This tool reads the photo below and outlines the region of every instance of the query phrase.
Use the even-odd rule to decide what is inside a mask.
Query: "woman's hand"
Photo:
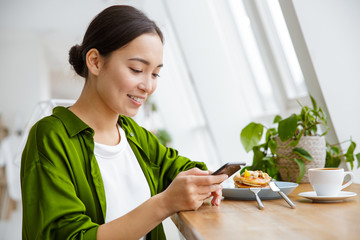
[[[202,205],[204,200],[212,196],[213,196],[211,203],[214,205],[219,205],[222,195],[222,188],[221,183],[229,177],[225,174],[219,175],[210,175],[210,171],[204,171],[197,168],[192,169],[179,173],[177,177],[176,177],[166,190],[162,193],[164,198],[165,202],[172,214],[179,211],[186,210],[196,210]]]
[[[187,210],[196,210],[202,205],[204,200],[212,196],[213,196],[212,204],[219,205],[221,197],[221,184],[228,176],[224,174],[222,175],[209,175],[212,173],[208,171],[203,171],[197,168],[194,168],[187,171],[181,172],[173,181],[165,191],[152,197],[136,208],[123,216],[116,219],[110,222],[100,225],[97,232],[97,239],[129,239],[130,235],[133,239],[138,239],[145,235],[165,219],[178,211]]]
[[[219,206],[222,198],[222,186],[221,184],[221,189],[220,189],[216,191],[211,193],[211,194],[213,197],[211,201],[211,205],[214,205]],[[214,171],[209,171],[210,174],[214,173],[212,172]],[[228,176],[226,175],[227,177],[225,178],[228,178]]]

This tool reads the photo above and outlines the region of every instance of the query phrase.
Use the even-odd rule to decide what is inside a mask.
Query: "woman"
[[[212,204],[219,205],[221,197],[221,182],[226,179],[227,175],[211,176],[204,163],[194,162],[180,155],[173,149],[162,146],[154,135],[137,125],[130,117],[134,116],[145,100],[154,92],[162,64],[163,46],[163,36],[159,28],[141,12],[131,6],[112,6],[101,12],[89,25],[81,45],[72,47],[69,53],[69,61],[77,73],[86,80],[82,93],[74,105],[68,108],[56,107],[51,116],[44,118],[35,124],[31,130],[22,157],[21,175],[23,206],[23,239],[166,239],[161,223],[164,219],[181,210],[195,210],[202,205],[203,201],[213,195]]]

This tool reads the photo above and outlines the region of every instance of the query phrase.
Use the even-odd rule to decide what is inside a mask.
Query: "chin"
[[[119,114],[127,117],[132,117],[136,116],[136,115],[138,112],[138,110],[134,111],[127,111],[123,113],[121,113]]]
[[[127,114],[123,116],[132,117],[136,116],[136,112],[135,114]]]

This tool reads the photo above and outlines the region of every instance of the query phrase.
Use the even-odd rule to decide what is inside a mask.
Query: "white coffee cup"
[[[342,189],[348,186],[353,182],[354,176],[352,172],[344,172],[344,168],[313,168],[308,170],[310,183],[318,196],[336,196],[340,193],[341,189]],[[350,180],[344,184],[343,183],[344,179],[346,175],[350,175]]]

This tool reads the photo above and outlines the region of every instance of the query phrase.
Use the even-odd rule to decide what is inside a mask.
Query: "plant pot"
[[[277,150],[277,155],[287,157],[288,159],[280,157],[278,161],[279,167],[279,172],[282,180],[287,181],[296,182],[299,174],[299,168],[296,162],[291,159],[298,158],[302,159],[305,163],[306,170],[304,175],[300,183],[309,183],[308,173],[308,169],[313,168],[321,168],[325,166],[326,154],[326,142],[324,136],[303,136],[296,147],[302,148],[310,154],[314,160],[312,161],[307,160],[297,155],[292,152],[294,147],[289,146],[287,147],[288,142],[283,142],[279,139],[276,140],[278,145]]]

